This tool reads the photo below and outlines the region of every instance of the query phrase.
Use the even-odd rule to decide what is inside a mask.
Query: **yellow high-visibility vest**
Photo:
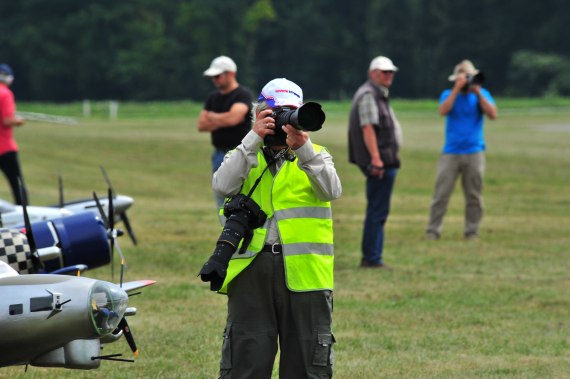
[[[285,260],[286,284],[291,291],[301,292],[327,289],[332,291],[334,282],[333,273],[334,262],[333,245],[333,231],[332,210],[329,202],[319,200],[312,190],[310,182],[306,174],[298,168],[297,162],[285,161],[275,176],[265,173],[251,197],[267,215],[268,219],[275,218],[283,247],[283,259]],[[244,254],[234,253],[228,267],[227,274],[219,293],[227,293],[227,285],[243,270],[249,265],[264,246],[267,234],[267,223],[254,231],[254,235]],[[267,165],[263,153],[258,152],[258,167],[252,168],[240,192],[246,195]],[[314,144],[316,152],[324,148]]]

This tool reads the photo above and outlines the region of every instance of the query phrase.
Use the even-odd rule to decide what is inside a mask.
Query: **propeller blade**
[[[94,191],[93,193],[93,197],[96,203],[96,205],[98,209],[102,220],[105,226],[105,228],[109,228],[109,221],[101,204],[98,197]]]
[[[114,231],[111,227],[109,220],[107,217],[98,197],[94,191],[93,196],[102,219],[106,229],[107,229],[107,235],[110,241],[111,265],[111,269],[112,279],[114,282],[114,249],[115,239],[113,235]],[[112,202],[108,204],[109,213],[111,213]]]
[[[120,322],[118,326],[123,332],[129,346],[135,357],[137,357],[139,353],[131,331],[129,327],[125,317],[123,317]]]
[[[114,231],[115,222],[115,218],[113,200],[114,199],[112,190],[110,187],[108,190],[108,210],[109,228]]]
[[[137,245],[137,239],[126,212],[120,213],[120,217],[124,224],[126,228],[128,234],[130,238],[134,245]]]
[[[128,218],[125,211],[119,215],[120,220],[124,222],[128,234],[130,238],[134,245],[137,245],[138,243],[136,236]],[[112,194],[113,199],[116,199],[117,195],[115,191],[111,181],[104,167],[100,165],[100,169],[108,186],[109,190]]]
[[[111,190],[113,194],[113,198],[117,197],[116,196],[116,192],[115,192],[109,177],[104,167],[102,166],[100,166],[101,171],[107,184],[109,189],[111,189]]]

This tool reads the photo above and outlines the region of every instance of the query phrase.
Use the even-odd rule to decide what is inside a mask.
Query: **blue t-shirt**
[[[446,121],[445,144],[443,148],[443,153],[452,154],[470,154],[484,151],[486,147],[484,139],[483,120],[484,115],[479,105],[478,99],[476,94],[470,92],[466,94],[459,93],[451,110],[446,117]],[[491,94],[486,89],[482,88],[481,93],[491,104],[495,104]],[[451,89],[447,89],[440,95],[440,106],[451,93]]]

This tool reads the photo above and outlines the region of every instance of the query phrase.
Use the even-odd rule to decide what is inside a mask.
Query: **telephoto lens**
[[[253,200],[243,194],[239,194],[227,202],[224,207],[224,214],[227,219],[222,232],[216,244],[215,250],[209,259],[202,268],[199,274],[203,282],[210,282],[210,287],[212,291],[218,291],[222,286],[227,274],[227,267],[232,256],[237,249],[244,236],[252,234],[253,229],[260,227],[265,223],[267,216]],[[243,241],[240,253],[244,252],[249,242]]]
[[[275,120],[276,128],[284,125],[289,124],[299,130],[306,131],[316,131],[321,129],[326,117],[322,109],[321,105],[315,102],[308,102],[297,109],[277,108],[274,112],[272,116]]]
[[[321,105],[315,102],[308,102],[296,109],[291,109],[288,107],[283,107],[275,108],[271,116],[275,121],[275,134],[266,136],[264,142],[266,146],[282,146],[286,145],[286,133],[282,130],[282,126],[289,124],[298,130],[305,131],[317,131],[321,129],[325,121],[326,117]]]

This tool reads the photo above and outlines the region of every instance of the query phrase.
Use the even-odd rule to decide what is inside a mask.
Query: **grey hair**
[[[253,102],[252,105],[251,116],[252,114],[252,125],[255,123],[257,114],[262,111],[270,108],[266,100],[263,100],[259,102]]]

